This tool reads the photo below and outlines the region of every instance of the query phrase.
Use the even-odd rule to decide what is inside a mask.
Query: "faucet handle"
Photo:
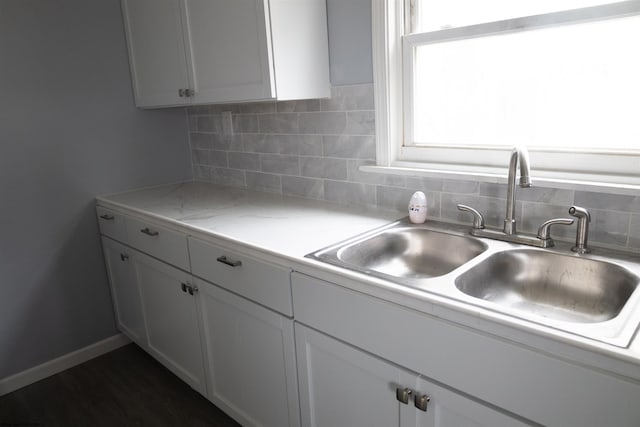
[[[475,209],[466,205],[460,204],[458,204],[457,207],[460,211],[472,213],[474,217],[473,224],[473,229],[484,229],[485,227],[483,215]]]
[[[538,230],[537,237],[544,240],[551,240],[550,233],[550,229],[551,225],[559,224],[562,225],[570,225],[574,223],[574,219],[562,218],[557,218],[555,219],[551,219],[545,222],[540,226]]]

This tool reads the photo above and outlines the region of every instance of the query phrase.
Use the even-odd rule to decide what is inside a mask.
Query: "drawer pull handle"
[[[412,395],[412,390],[408,388],[402,388],[398,387],[397,389],[396,387],[396,399],[400,402],[404,404],[408,404],[410,396]]]
[[[153,237],[160,235],[158,231],[152,231],[147,227],[145,228],[140,230],[140,232]]]
[[[185,283],[181,283],[181,289],[185,294],[187,291],[188,285]]]
[[[101,217],[99,218],[110,221],[115,219],[114,215],[104,214],[99,216]]]
[[[223,255],[223,256],[218,257],[217,260],[219,262],[227,265],[233,267],[237,267],[242,265],[242,262],[239,260],[232,261],[227,259],[227,257]]]
[[[121,261],[123,261],[123,262],[129,259],[129,256],[127,254],[123,253],[121,253],[120,256]]]
[[[428,403],[430,402],[430,398],[428,395],[422,394],[415,394],[414,397],[414,404],[416,408],[420,410],[425,412],[427,411]]]

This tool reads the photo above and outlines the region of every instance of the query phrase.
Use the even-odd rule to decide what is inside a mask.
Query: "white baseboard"
[[[118,334],[98,342],[54,359],[34,367],[5,378],[0,379],[0,396],[4,395],[63,371],[109,352],[125,345],[131,342],[124,334]]]

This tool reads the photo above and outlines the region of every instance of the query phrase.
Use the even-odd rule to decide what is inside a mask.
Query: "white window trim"
[[[488,182],[504,182],[508,160],[501,166],[491,165],[467,167],[438,161],[439,148],[432,149],[432,158],[435,162],[413,162],[400,160],[402,151],[422,150],[414,147],[405,147],[395,141],[403,141],[405,120],[403,113],[407,103],[411,101],[410,84],[403,84],[403,55],[408,55],[401,42],[405,19],[409,19],[404,0],[372,0],[372,34],[376,135],[376,166],[362,166],[362,171],[442,177],[454,179],[471,179]],[[598,154],[603,156],[601,164],[622,163],[625,170],[637,170],[638,174],[612,174],[605,170],[586,173],[559,173],[565,160],[560,157],[551,162],[545,156],[545,163],[557,171],[534,170],[537,185],[559,188],[582,189],[613,192],[623,194],[636,194],[640,188],[640,158],[623,151],[616,153]],[[572,21],[593,19],[589,10],[608,9],[611,15],[623,15],[637,12],[640,1],[632,1],[588,8],[577,14],[573,11],[557,14],[559,21],[568,20]],[[547,157],[551,150],[530,153],[533,160],[543,152]],[[496,152],[505,153],[504,159],[509,159],[508,150],[497,148]],[[494,23],[496,32],[505,30],[500,23]],[[448,31],[456,36],[465,36],[453,29]],[[422,38],[409,36],[409,40]],[[452,150],[445,147],[440,150]]]

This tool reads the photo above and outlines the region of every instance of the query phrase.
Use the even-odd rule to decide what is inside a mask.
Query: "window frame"
[[[406,145],[403,141],[412,139],[413,71],[413,55],[415,46],[431,43],[545,28],[555,26],[636,15],[640,14],[640,0],[633,0],[539,15],[414,34],[404,34],[405,24],[413,18],[409,12],[411,0],[372,0],[372,33],[376,119],[376,168],[366,168],[371,171],[384,169],[398,173],[417,173],[427,175],[438,175],[447,174],[455,177],[493,180],[504,175],[511,147],[471,146],[451,146],[431,144],[427,147]],[[563,150],[546,148],[542,149],[530,149],[531,160],[536,176],[550,182],[589,183],[606,187],[612,186],[640,188],[640,151],[624,150]]]

